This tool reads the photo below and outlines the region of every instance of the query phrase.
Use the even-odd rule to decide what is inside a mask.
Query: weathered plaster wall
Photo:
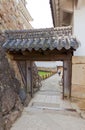
[[[76,9],[75,8],[74,15],[74,35],[76,35],[79,40],[80,40],[81,44],[78,50],[74,53],[76,57],[77,56],[85,56],[85,12],[84,14],[85,10],[85,7],[81,7]]]
[[[73,11],[73,2],[70,0],[61,0],[61,4],[62,2],[61,6],[63,10],[72,11]]]

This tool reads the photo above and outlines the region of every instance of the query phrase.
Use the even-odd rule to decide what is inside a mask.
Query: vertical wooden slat
[[[19,61],[21,62],[18,61],[17,63],[19,71],[21,75],[22,81],[23,82],[25,87],[26,87],[26,77],[24,73],[23,74],[23,69],[26,69],[26,65],[25,63],[23,68],[23,65],[22,67],[20,63],[24,61]],[[26,74],[26,70],[24,70],[25,72]]]

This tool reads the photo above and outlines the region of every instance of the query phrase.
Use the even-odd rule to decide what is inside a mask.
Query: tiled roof
[[[18,50],[24,51],[26,50],[31,51],[32,49],[37,50],[41,49],[41,50],[45,51],[44,50],[48,49],[52,50],[54,49],[61,50],[63,48],[67,50],[72,48],[73,49],[77,49],[79,47],[79,43],[76,38],[72,36],[72,28],[70,27],[57,27],[59,28],[54,28],[38,29],[23,30],[19,31],[7,31],[5,32],[7,39],[8,40],[4,43],[3,47],[7,50],[14,51],[20,51]]]

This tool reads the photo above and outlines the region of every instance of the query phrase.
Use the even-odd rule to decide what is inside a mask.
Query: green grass
[[[38,71],[38,74],[42,77],[46,75],[51,74],[51,72],[42,71]]]

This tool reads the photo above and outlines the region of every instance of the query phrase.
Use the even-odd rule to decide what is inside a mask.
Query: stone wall
[[[13,30],[18,29],[27,29],[32,28],[31,24],[28,22],[32,20],[32,19],[26,7],[22,1],[23,0],[16,1],[18,0],[0,0],[0,30],[7,30],[11,29],[11,30],[15,29]]]
[[[4,128],[5,130],[9,130],[11,126],[15,121],[21,114],[23,110],[23,107],[28,105],[29,102],[31,98],[29,94],[27,94],[23,88],[22,89],[23,84],[20,73],[18,70],[17,64],[14,64],[17,62],[8,60],[5,52],[2,48],[2,46],[3,44],[0,40],[1,45],[0,43],[0,122],[3,122]],[[33,62],[33,84],[34,90],[38,90],[41,85],[41,80],[38,74],[38,71],[35,64]],[[2,129],[3,130],[2,123],[0,123],[0,130]]]
[[[7,57],[7,56],[5,52],[2,48],[3,42],[4,44],[5,40],[4,32],[2,36],[2,34],[5,30],[28,29],[32,28],[32,27],[29,22],[29,21],[33,20],[32,19],[27,9],[26,8],[25,4],[25,0],[24,0],[24,4],[22,0],[16,1],[18,0],[0,0],[0,31],[3,31],[1,32],[0,33],[0,130],[9,130],[11,126],[14,122],[21,114],[24,105],[26,106],[29,102],[31,97],[22,90],[20,90],[22,85],[21,80],[20,74],[17,70],[17,73],[15,73],[15,69],[18,70],[18,69],[15,62],[11,62]],[[21,96],[19,95],[24,95],[25,98],[20,98]],[[22,99],[24,99],[24,103],[23,105]]]
[[[7,58],[5,54],[5,52],[2,48],[3,43],[5,40],[4,36],[1,36],[1,33],[0,35],[0,130],[2,129],[9,130],[12,124],[19,115],[20,117],[21,111],[22,113],[23,107],[22,102],[19,96],[19,90],[21,85],[19,81],[16,79],[14,71],[12,67],[11,68]],[[3,124],[4,128],[3,129],[1,124]],[[11,116],[14,115],[13,117]],[[2,122],[4,123],[1,123]]]
[[[80,98],[85,98],[85,56],[73,56],[72,61],[72,96]]]
[[[42,86],[41,83],[41,78],[38,74],[38,68],[37,68],[35,63],[33,61],[33,71],[32,69],[33,75],[33,86],[34,92],[38,91],[41,86]]]

